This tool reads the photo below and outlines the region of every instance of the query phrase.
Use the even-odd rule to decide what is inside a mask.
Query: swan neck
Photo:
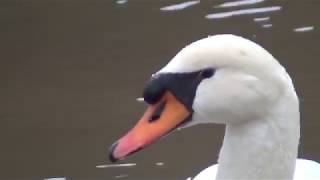
[[[299,120],[295,119],[291,121],[292,126],[287,127],[288,121],[279,119],[268,118],[251,121],[243,124],[226,125],[225,136],[218,160],[219,166],[216,180],[217,179],[292,179],[295,165],[295,161],[297,157],[297,153],[299,137]]]

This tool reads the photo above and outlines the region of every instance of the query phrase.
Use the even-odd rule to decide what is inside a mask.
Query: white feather
[[[256,43],[234,35],[216,35],[194,42],[183,49],[165,66],[157,73],[178,72],[190,72],[210,67],[216,69],[215,75],[211,78],[203,80],[198,86],[193,105],[193,122],[187,126],[203,123],[219,123],[226,124],[226,130],[218,161],[219,165],[213,165],[203,171],[196,176],[195,180],[220,179],[294,179],[316,179],[320,179],[320,165],[316,162],[300,159],[296,160],[297,156],[300,133],[300,121],[299,102],[291,79],[286,71],[270,53]]]

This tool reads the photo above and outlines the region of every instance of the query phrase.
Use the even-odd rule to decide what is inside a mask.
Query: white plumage
[[[218,161],[218,165],[214,165],[204,170],[196,176],[194,180],[223,179],[294,179],[315,179],[320,179],[320,165],[313,161],[297,159],[298,148],[300,133],[300,116],[298,99],[291,79],[285,70],[272,55],[259,45],[246,39],[232,35],[215,35],[195,42],[189,45],[182,50],[163,68],[157,73],[177,73],[190,72],[209,67],[216,69],[215,76],[204,80],[199,84],[193,104],[193,120],[188,126],[203,123],[221,123],[226,125],[226,130]]]

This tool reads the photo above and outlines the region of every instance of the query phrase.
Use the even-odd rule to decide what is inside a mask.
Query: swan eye
[[[202,78],[209,78],[213,76],[215,72],[216,71],[212,68],[207,68],[202,70],[201,70],[199,74]]]

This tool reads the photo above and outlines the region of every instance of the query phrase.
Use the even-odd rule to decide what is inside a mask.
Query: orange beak
[[[185,122],[192,113],[178,100],[175,97],[171,92],[167,91],[159,101],[155,104],[149,105],[146,111],[142,117],[134,127],[123,137],[112,145],[110,149],[110,155],[109,157],[112,162],[114,162],[142,149],[148,145],[149,145],[170,132],[175,129],[181,124]]]

